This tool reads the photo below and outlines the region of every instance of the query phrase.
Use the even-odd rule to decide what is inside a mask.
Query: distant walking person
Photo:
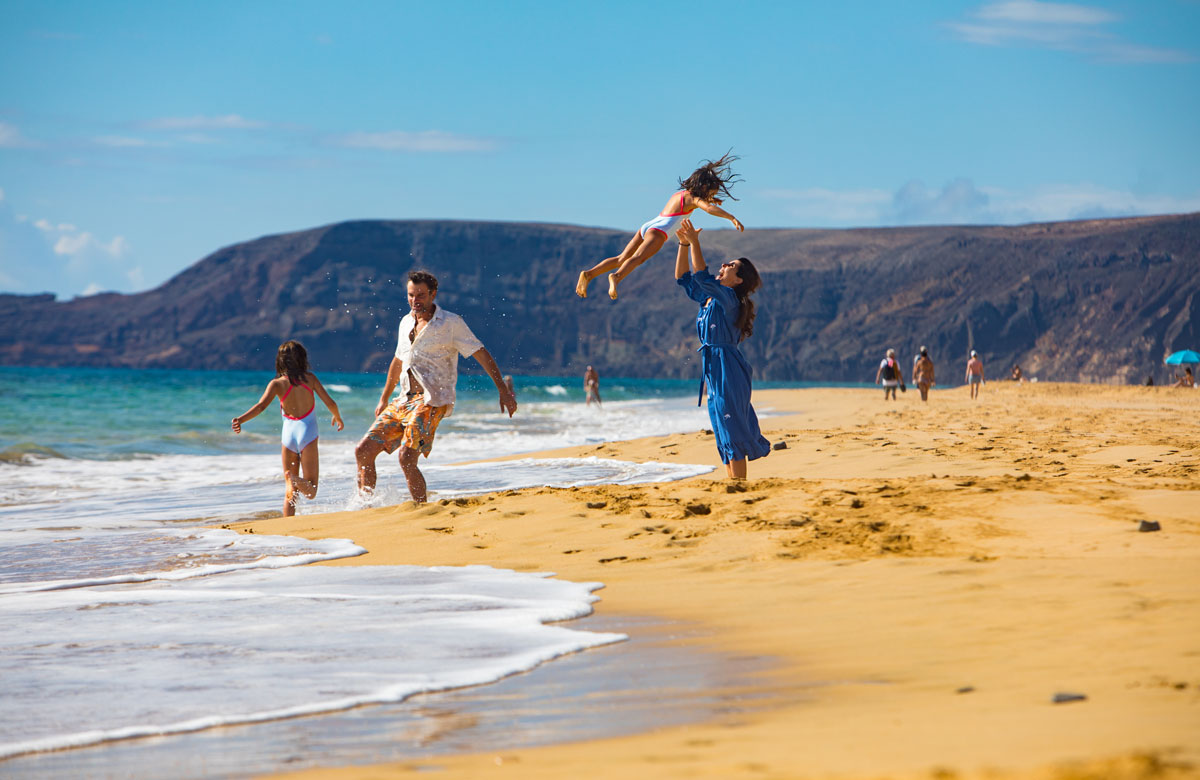
[[[594,403],[598,406],[602,406],[599,388],[599,379],[598,372],[590,365],[588,365],[585,372],[584,379],[584,386],[586,398],[585,402],[585,406]]]
[[[761,434],[757,417],[751,404],[751,369],[737,344],[752,334],[756,308],[750,296],[761,284],[760,276],[748,257],[723,263],[716,278],[708,271],[698,239],[698,232],[689,220],[683,220],[675,234],[680,242],[676,258],[675,275],[677,282],[691,299],[701,304],[695,324],[701,345],[703,380],[708,393],[708,410],[719,454],[731,479],[744,479],[747,474],[747,461],[770,455],[771,445]]]
[[[889,348],[884,359],[877,370],[876,384],[882,383],[885,393],[885,401],[890,395],[892,400],[896,400],[896,391],[903,383],[902,369],[897,359],[895,350]]]
[[[317,493],[319,476],[318,423],[314,402],[318,396],[332,414],[331,424],[341,432],[344,426],[337,405],[329,395],[315,374],[311,373],[305,348],[298,341],[287,341],[278,347],[275,364],[277,375],[267,386],[260,400],[245,413],[233,419],[231,426],[234,433],[241,433],[242,425],[265,410],[273,398],[278,397],[282,416],[282,439],[281,454],[285,480],[284,516],[294,516],[297,491],[311,500]]]
[[[376,419],[355,449],[360,493],[373,493],[377,478],[375,461],[381,451],[392,453],[399,447],[399,460],[412,500],[422,504],[427,500],[426,482],[418,467],[420,455],[429,456],[439,422],[451,413],[456,397],[458,356],[474,358],[490,376],[498,391],[500,408],[512,416],[517,408],[516,399],[504,380],[492,356],[460,317],[436,305],[438,281],[431,273],[418,271],[409,274],[407,288],[408,301],[411,311],[401,320],[396,351],[388,370],[386,382],[375,410]],[[389,400],[398,383],[400,391],[395,399]]]
[[[971,349],[970,358],[966,367],[965,381],[969,382],[971,389],[971,399],[977,399],[980,388],[984,380],[984,369],[983,364],[976,351]]]
[[[929,389],[935,384],[935,374],[934,365],[925,346],[921,346],[915,365],[913,378],[919,390],[922,402],[927,402]]]

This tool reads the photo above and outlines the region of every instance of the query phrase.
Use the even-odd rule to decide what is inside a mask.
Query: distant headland
[[[627,282],[617,303],[600,294],[581,301],[573,292],[578,271],[623,248],[626,232],[552,224],[420,220],[346,222],[249,241],[217,250],[154,290],[129,295],[110,293],[57,302],[52,295],[0,295],[0,364],[268,370],[279,342],[290,337],[306,343],[320,371],[383,371],[392,353],[399,319],[406,312],[405,277],[410,268],[426,268],[443,279],[438,303],[466,317],[507,373],[577,375],[590,363],[609,376],[698,377],[699,367],[692,364],[694,305],[678,292],[672,276],[673,250],[653,259]],[[705,231],[705,251],[710,265],[746,254],[764,272],[754,336],[743,346],[759,380],[870,381],[887,347],[909,356],[925,344],[946,380],[958,375],[970,349],[980,350],[992,377],[1006,376],[1015,362],[1030,376],[1059,381],[1137,382],[1162,375],[1162,359],[1169,350],[1200,346],[1200,213],[1012,226],[946,226],[869,229],[762,229]]]

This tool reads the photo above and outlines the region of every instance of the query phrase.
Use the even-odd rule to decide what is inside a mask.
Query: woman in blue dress
[[[697,333],[700,338],[704,383],[700,392],[708,391],[708,409],[718,450],[730,478],[744,479],[747,473],[747,461],[769,455],[771,444],[761,434],[757,418],[751,404],[751,368],[740,351],[737,343],[752,334],[756,308],[749,297],[761,284],[760,276],[749,259],[744,257],[723,264],[715,278],[707,269],[698,239],[698,232],[689,220],[683,220],[676,234],[680,242],[676,263],[675,276],[690,298],[701,304],[697,319]]]

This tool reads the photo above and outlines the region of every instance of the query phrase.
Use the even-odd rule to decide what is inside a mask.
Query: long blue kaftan
[[[677,282],[691,299],[701,304],[696,321],[702,359],[704,381],[708,390],[708,411],[722,462],[727,463],[745,458],[753,460],[770,454],[770,442],[761,435],[757,417],[751,405],[751,368],[738,348],[739,330],[735,327],[740,305],[733,290],[720,284],[712,274],[706,271],[685,273]]]

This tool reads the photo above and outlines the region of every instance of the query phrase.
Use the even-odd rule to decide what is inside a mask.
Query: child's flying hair
[[[679,186],[697,198],[709,199],[723,193],[726,198],[738,200],[732,196],[729,187],[742,179],[732,172],[730,165],[739,158],[730,151],[716,161],[707,160],[686,179],[679,179]]]

